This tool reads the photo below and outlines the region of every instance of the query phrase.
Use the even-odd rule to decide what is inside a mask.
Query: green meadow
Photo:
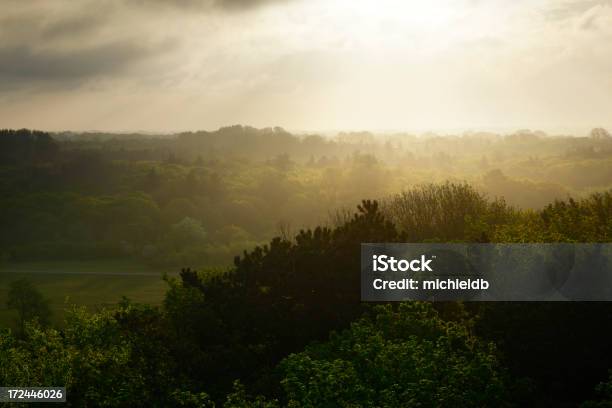
[[[24,278],[32,281],[48,300],[53,313],[52,322],[61,326],[65,309],[75,305],[84,306],[92,311],[115,306],[124,296],[135,302],[154,304],[161,304],[167,285],[162,279],[163,272],[175,272],[155,269],[136,261],[124,259],[115,260],[30,262],[8,263],[0,265],[0,326],[12,326],[17,313],[6,308],[7,292],[11,281]]]

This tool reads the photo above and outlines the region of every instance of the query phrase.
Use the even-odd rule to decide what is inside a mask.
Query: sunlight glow
[[[612,100],[611,83],[612,3],[570,0],[334,0],[248,1],[226,0],[234,4],[258,3],[243,10],[195,7],[197,1],[165,2],[175,4],[144,9],[133,1],[117,1],[96,13],[107,12],[91,30],[87,24],[75,25],[90,9],[62,0],[49,7],[54,11],[47,21],[34,12],[30,19],[38,24],[23,30],[17,26],[0,27],[0,31],[14,31],[11,37],[3,34],[5,63],[0,70],[0,119],[2,126],[95,129],[143,129],[171,131],[218,127],[236,122],[261,127],[277,125],[296,130],[360,129],[539,128],[589,129],[596,125],[607,127]],[[52,33],[54,18],[61,17],[80,34]],[[33,11],[16,1],[13,17]],[[22,69],[49,66],[55,69]]]
[[[439,1],[397,0],[337,0],[338,6],[354,16],[370,18],[379,22],[392,21],[399,21],[411,24],[421,28],[425,28],[435,26],[439,26],[446,22],[453,14],[454,7],[451,2]]]

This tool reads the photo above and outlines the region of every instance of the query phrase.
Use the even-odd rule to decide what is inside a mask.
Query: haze
[[[279,126],[294,130],[368,129],[434,130],[439,129],[534,128],[550,131],[585,132],[592,127],[612,125],[612,1],[559,1],[541,0],[503,1],[311,0],[305,1],[185,0],[176,2],[129,0],[69,2],[8,1],[0,6],[0,127],[85,130],[162,132],[214,128],[238,122],[258,127]]]

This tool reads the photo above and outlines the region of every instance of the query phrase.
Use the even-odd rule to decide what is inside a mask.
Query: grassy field
[[[53,314],[52,323],[61,325],[65,308],[73,304],[86,306],[90,310],[113,306],[124,296],[136,302],[158,304],[162,301],[167,285],[161,278],[163,271],[154,269],[131,260],[106,260],[104,261],[55,262],[12,263],[0,265],[0,326],[13,326],[15,312],[6,308],[7,291],[10,282],[22,278],[27,278],[38,288],[49,301]]]

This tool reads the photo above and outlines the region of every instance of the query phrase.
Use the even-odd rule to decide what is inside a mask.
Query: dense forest
[[[39,259],[94,259],[128,256],[163,267],[228,265],[237,253],[267,241],[279,233],[288,234],[300,228],[328,224],[335,219],[338,211],[348,211],[363,199],[381,199],[424,183],[452,181],[467,182],[492,199],[503,198],[511,206],[522,209],[540,209],[556,199],[579,198],[612,187],[612,138],[604,129],[594,129],[588,137],[548,136],[540,132],[522,131],[507,135],[472,133],[460,135],[429,135],[344,133],[329,137],[314,135],[293,135],[279,128],[263,129],[234,126],[215,131],[169,135],[48,133],[24,130],[0,132],[0,260],[17,261]]]
[[[505,303],[415,302],[377,305],[360,302],[360,242],[611,242],[612,230],[612,138],[600,128],[587,137],[574,138],[524,131],[509,135],[469,134],[459,136],[342,134],[330,138],[313,135],[291,135],[283,130],[230,127],[218,131],[171,135],[50,134],[25,130],[0,133],[0,252],[5,263],[37,259],[135,257],[181,273],[166,276],[167,291],[162,305],[139,304],[125,299],[116,307],[90,312],[76,306],[68,312],[62,327],[55,327],[33,312],[18,329],[0,329],[0,384],[65,385],[71,406],[302,407],[612,406],[612,348],[612,306],[606,303]],[[22,282],[13,292],[36,294],[36,289]],[[37,300],[34,310],[44,310],[44,300]]]

